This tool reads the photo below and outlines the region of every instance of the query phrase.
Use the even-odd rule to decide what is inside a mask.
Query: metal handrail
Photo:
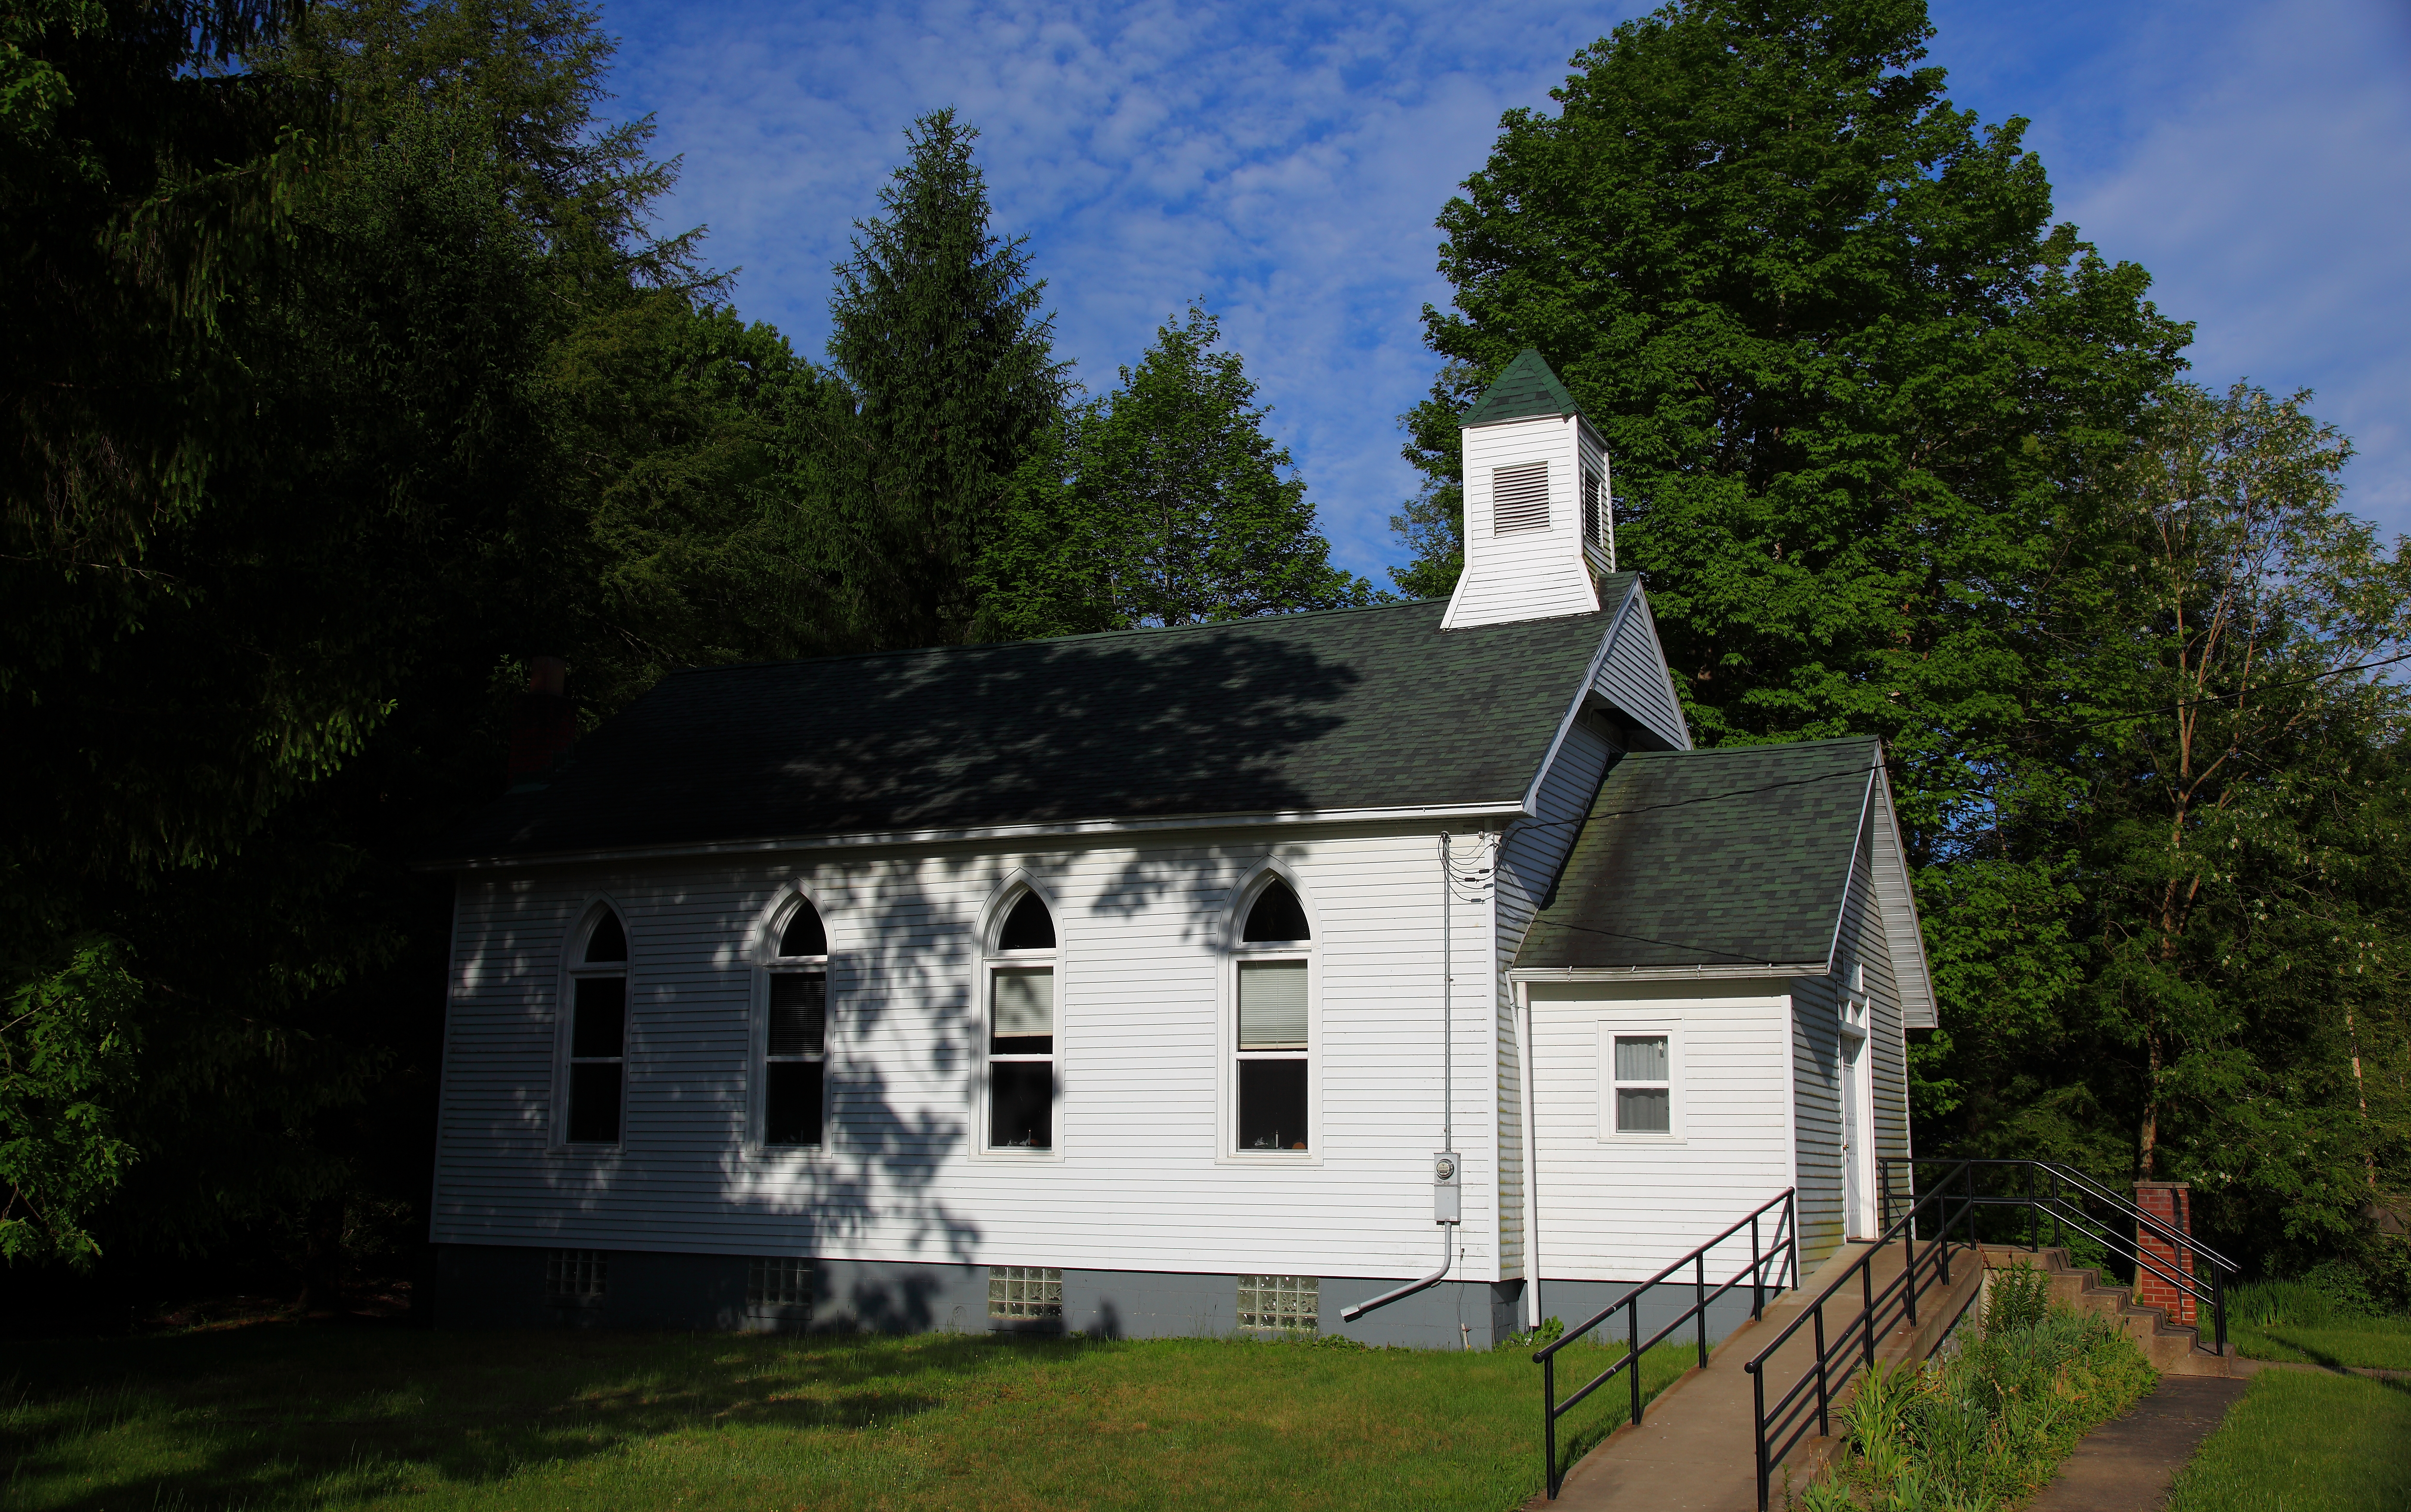
[[[2068,1228],[2095,1239],[2214,1312],[2216,1352],[2225,1355],[2227,1333],[2225,1282],[2239,1270],[2230,1260],[2059,1162],[2012,1158],[1924,1159],[1886,1157],[1877,1161],[1884,1234],[1744,1369],[1753,1376],[1759,1508],[1768,1508],[1772,1468],[1801,1440],[1810,1420],[1805,1410],[1789,1421],[1809,1386],[1816,1388],[1815,1421],[1820,1435],[1830,1434],[1830,1362],[1857,1351],[1871,1369],[1876,1360],[1875,1340],[1892,1325],[1889,1311],[1896,1297],[1908,1323],[1915,1325],[1921,1268],[1935,1271],[1941,1284],[1949,1286],[1950,1232],[1964,1224],[1970,1246],[1980,1244],[1974,1215],[1980,1206],[2025,1207],[2029,1213],[2028,1249],[2040,1249],[2040,1220],[2050,1217],[2055,1242]],[[1813,1319],[1817,1359],[1768,1411],[1763,1367],[1770,1358]],[[2069,1190],[2117,1209],[2121,1215],[2162,1237],[2179,1256],[2173,1271],[2146,1253],[2139,1238],[2126,1243],[2067,1196]],[[1854,1273],[1861,1278],[1862,1310],[1834,1341],[1825,1337],[1823,1304],[1845,1287]],[[1974,1183],[1977,1168],[2023,1168],[2027,1181],[2022,1196],[1980,1193]],[[1879,1292],[1872,1285],[1872,1261],[1896,1235],[1907,1244],[1907,1263],[1900,1275]],[[1892,1167],[1909,1170],[1911,1207],[1892,1221]],[[1916,1243],[1918,1221],[1930,1208],[1939,1214],[1939,1228],[1921,1260]],[[1920,1165],[1948,1165],[1951,1169],[1921,1197],[1914,1188]],[[2185,1257],[2197,1255],[2209,1261],[2210,1281],[2206,1289]],[[2037,1189],[2038,1177],[2049,1177],[2053,1188],[2047,1195]]]
[[[1890,1199],[1889,1185],[1881,1180],[1885,1167],[1908,1166],[1913,1173],[1916,1166],[1942,1164],[1973,1167],[2024,1167],[2049,1172],[2060,1180],[2074,1185],[2089,1196],[2122,1209],[2125,1214],[2149,1226],[2172,1244],[2203,1255],[2229,1272],[2240,1272],[2240,1266],[2189,1234],[2176,1228],[2078,1170],[2056,1161],[2004,1157],[1879,1157],[1877,1161],[1879,1172],[1879,1198],[1888,1204]],[[1982,1197],[1980,1193],[1978,1200],[1985,1205],[2024,1205],[2024,1199]]]
[[[1815,1420],[1820,1436],[1828,1434],[1832,1390],[1829,1371],[1834,1360],[1860,1354],[1870,1368],[1876,1362],[1877,1342],[1897,1315],[1913,1327],[1918,1321],[1918,1299],[1925,1287],[1921,1275],[1930,1272],[1943,1287],[1951,1285],[1950,1229],[1964,1221],[1973,1243],[1973,1204],[1964,1198],[1955,1214],[1949,1208],[1951,1176],[1887,1227],[1875,1242],[1744,1367],[1753,1382],[1755,1451],[1759,1508],[1767,1511],[1772,1467],[1805,1435],[1810,1418],[1804,1411],[1778,1446],[1771,1440],[1770,1427],[1784,1424],[1809,1387],[1815,1387]],[[1803,1327],[1814,1324],[1815,1359],[1768,1412],[1764,1366]],[[1855,1278],[1862,1293],[1862,1310],[1833,1339],[1827,1337],[1824,1306]],[[1873,1281],[1873,1263],[1896,1237],[1904,1243],[1904,1272],[1878,1290]],[[1939,1232],[1928,1240],[1921,1257],[1916,1232],[1917,1219],[1931,1205],[1940,1215]]]
[[[1781,1278],[1787,1274],[1798,1285],[1795,1188],[1788,1188],[1645,1281],[1633,1286],[1619,1299],[1532,1356],[1543,1371],[1545,1481],[1548,1499],[1555,1500],[1564,1482],[1556,1453],[1557,1421],[1621,1371],[1630,1371],[1630,1420],[1635,1426],[1642,1420],[1643,1405],[1640,1362],[1644,1351],[1667,1338],[1686,1322],[1696,1319],[1698,1362],[1703,1367],[1708,1359],[1707,1308],[1748,1276],[1752,1287],[1752,1318],[1762,1317],[1767,1291],[1764,1267],[1781,1258],[1786,1268],[1778,1272],[1775,1289],[1782,1289]],[[1620,1309],[1626,1311],[1628,1353],[1560,1403],[1556,1397],[1555,1356],[1576,1340],[1587,1335]],[[1638,1333],[1638,1301],[1644,1295],[1688,1266],[1693,1270],[1694,1302],[1644,1343]],[[1751,1262],[1710,1291],[1704,1265],[1708,1253],[1746,1228],[1751,1234]],[[1761,1224],[1765,1214],[1779,1206],[1782,1210],[1772,1243],[1762,1242]]]
[[[2206,1306],[2214,1316],[2214,1352],[2223,1356],[2227,1349],[2228,1321],[2224,1294],[2228,1279],[2240,1274],[2240,1266],[2103,1186],[2081,1171],[2055,1161],[2006,1158],[1973,1158],[1950,1162],[1956,1171],[1975,1168],[2023,1167],[2027,1175],[2024,1196],[1972,1195],[1973,1205],[2025,1207],[2030,1214],[2027,1249],[2039,1249],[2039,1219],[2046,1214],[2053,1220],[2054,1243],[2069,1227],[2130,1262],[2139,1273],[2147,1272],[2195,1303],[2197,1314]],[[2060,1187],[2070,1186],[2116,1211],[2117,1215],[2158,1235],[2174,1253],[2172,1265],[2164,1264],[2146,1251],[2139,1236],[2130,1242],[2067,1199]],[[1889,1167],[1898,1165],[1909,1168],[1913,1188],[1916,1166],[1942,1162],[1902,1157],[1878,1159],[1879,1187],[1888,1209],[1890,1199]],[[2036,1192],[2036,1175],[2049,1175],[2055,1188],[2046,1197]],[[2192,1257],[2210,1260],[2208,1285],[2202,1284]]]

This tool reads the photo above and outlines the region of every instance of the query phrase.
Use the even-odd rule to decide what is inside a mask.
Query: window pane
[[[1308,965],[1304,962],[1241,963],[1239,972],[1240,1049],[1304,1049],[1308,1043]]]
[[[1249,913],[1243,933],[1245,942],[1275,942],[1302,941],[1310,938],[1310,928],[1299,899],[1287,882],[1276,880],[1259,895]]]
[[[625,979],[621,976],[577,978],[575,987],[575,1017],[572,1038],[572,1054],[576,1057],[619,1057],[624,1054]]]
[[[616,1143],[620,1138],[621,1077],[622,1066],[617,1062],[573,1064],[570,1073],[570,1103],[567,1138],[574,1142]]]
[[[1239,1062],[1238,1148],[1242,1150],[1304,1150],[1308,1148],[1308,1064],[1304,1059]]]
[[[993,1034],[999,1038],[1051,1035],[1053,1031],[1054,975],[1050,967],[999,970],[993,973],[994,1007]]]
[[[826,936],[822,920],[809,900],[802,900],[783,929],[779,948],[781,956],[822,956],[827,954]]]
[[[597,923],[590,935],[584,959],[587,963],[625,962],[628,958],[627,941],[622,924],[614,914],[606,913]]]
[[[1629,1132],[1671,1132],[1671,1093],[1666,1089],[1617,1088],[1616,1098],[1618,1130]]]
[[[992,1147],[1052,1149],[1053,1067],[1048,1063],[1006,1062],[991,1064],[991,1118],[990,1143]]]
[[[815,1061],[771,1062],[767,1066],[765,1142],[771,1145],[817,1145],[823,1142],[823,1109],[824,1064]]]
[[[1629,1038],[1618,1037],[1615,1042],[1615,1075],[1616,1081],[1662,1082],[1669,1080],[1668,1039],[1664,1036]]]
[[[782,972],[770,978],[770,1014],[768,1029],[768,1054],[775,1056],[824,1054],[826,1023],[826,976],[821,973]]]
[[[1057,943],[1055,930],[1051,916],[1041,899],[1034,894],[1025,893],[1007,916],[999,938],[999,948],[1003,950],[1053,949]]]

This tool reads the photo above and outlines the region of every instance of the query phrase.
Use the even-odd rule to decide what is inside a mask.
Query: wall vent
[[[1494,533],[1502,534],[1525,531],[1546,530],[1550,523],[1547,462],[1494,469],[1492,488]]]

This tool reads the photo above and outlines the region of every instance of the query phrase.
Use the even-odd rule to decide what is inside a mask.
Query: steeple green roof
[[[1571,394],[1535,349],[1527,348],[1507,366],[1460,424],[1465,428],[1541,416],[1578,415],[1582,413]]]

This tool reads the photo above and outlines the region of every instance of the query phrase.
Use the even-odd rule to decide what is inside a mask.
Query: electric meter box
[[[1461,1157],[1454,1152],[1435,1153],[1432,1168],[1436,1223],[1447,1225],[1461,1223]]]

